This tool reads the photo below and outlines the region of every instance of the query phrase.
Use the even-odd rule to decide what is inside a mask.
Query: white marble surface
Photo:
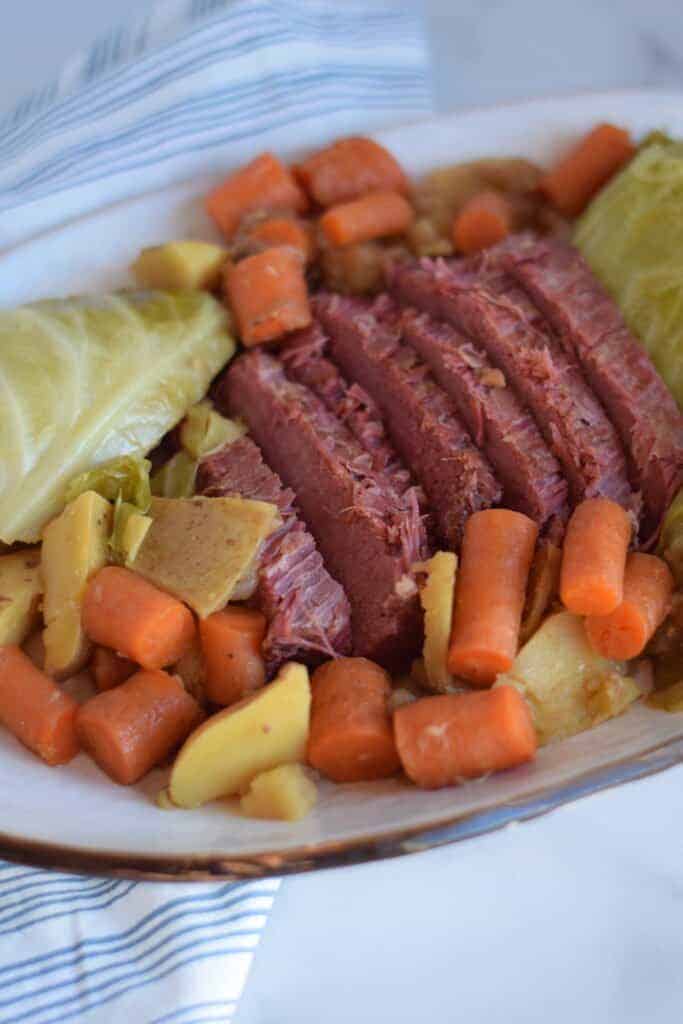
[[[536,821],[456,846],[391,862],[288,879],[278,897],[237,1016],[237,1024],[349,1024],[470,1021],[474,1024],[576,1024],[680,1024],[683,1015],[683,768],[588,799]],[[620,86],[680,86],[683,91],[683,17],[680,0],[574,0],[566,5],[539,0],[430,0],[426,5],[434,48],[438,106],[440,110],[550,93]],[[145,0],[2,0],[3,30],[0,36],[0,106],[10,106],[25,90],[50,77],[68,54],[114,21],[144,7]]]

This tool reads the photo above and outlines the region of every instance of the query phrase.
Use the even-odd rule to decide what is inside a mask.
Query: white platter
[[[253,821],[237,816],[231,806],[217,804],[192,812],[158,810],[152,798],[164,782],[164,772],[155,772],[136,788],[114,786],[83,754],[65,768],[48,769],[3,731],[0,737],[0,856],[64,869],[158,877],[232,877],[284,872],[399,854],[458,839],[536,815],[579,796],[656,771],[683,760],[683,714],[669,715],[640,706],[596,730],[542,750],[535,764],[457,788],[425,793],[400,782],[339,787],[322,784],[320,802],[311,817],[295,825]],[[214,237],[199,202],[209,182],[196,180],[111,206],[7,252],[0,261],[0,307],[53,295],[83,293],[127,285],[126,268],[140,247],[175,237]],[[453,115],[378,134],[412,174],[437,165],[483,155],[523,155],[546,162],[557,148],[602,119],[624,124],[639,135],[658,127],[683,136],[683,94],[624,92],[537,101]],[[266,146],[268,140],[254,141],[254,153]]]

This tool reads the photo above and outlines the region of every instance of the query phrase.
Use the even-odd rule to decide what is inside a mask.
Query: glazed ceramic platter
[[[293,825],[240,818],[231,802],[219,803],[192,812],[159,810],[153,798],[166,779],[163,771],[154,772],[138,787],[115,786],[83,755],[59,770],[47,768],[4,731],[0,736],[0,856],[59,868],[158,877],[234,877],[284,872],[400,854],[473,835],[542,813],[577,797],[657,771],[683,760],[683,714],[669,715],[636,705],[625,715],[590,732],[542,749],[534,764],[456,788],[424,793],[401,781],[350,786],[321,785],[319,803],[308,819]],[[52,295],[65,295],[122,287],[129,283],[126,269],[140,247],[176,237],[214,237],[200,201],[211,180],[194,180],[102,209],[14,249],[0,258],[0,306],[9,306]],[[638,135],[656,128],[683,135],[683,94],[628,92],[555,99],[457,114],[378,134],[413,175],[437,165],[485,155],[521,155],[546,162],[559,147],[595,123],[606,119],[628,126]],[[271,139],[253,140],[253,154],[271,143]]]

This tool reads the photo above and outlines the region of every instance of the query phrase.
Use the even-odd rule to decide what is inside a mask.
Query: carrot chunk
[[[334,782],[370,781],[391,776],[400,768],[392,731],[389,707],[391,688],[389,676],[378,665],[364,658],[341,658],[326,663],[315,670],[311,681],[312,695],[311,716],[307,755],[308,763]]]
[[[358,199],[331,207],[321,218],[320,225],[326,238],[331,244],[339,246],[353,244],[402,233],[410,226],[414,218],[414,210],[408,201],[397,192],[385,191],[370,193]]]
[[[586,631],[592,647],[604,657],[622,661],[638,657],[668,614],[675,585],[673,577],[666,563],[658,557],[642,553],[632,553],[627,557],[623,587],[623,600],[615,610],[604,616],[589,616],[586,620]]]
[[[538,531],[537,525],[524,514],[504,509],[475,512],[466,522],[456,589],[453,623],[448,663],[450,672],[467,680],[477,686],[491,686],[498,674],[509,669],[516,655],[527,581]]]
[[[88,637],[96,643],[111,648],[145,668],[156,669],[175,663],[190,647],[195,635],[194,619],[188,608],[175,598],[157,588],[132,571],[116,566],[107,566],[94,575],[88,585],[83,602],[82,616],[83,626]]]
[[[124,785],[136,782],[168,756],[187,736],[203,717],[200,707],[177,679],[159,670],[142,670],[119,686],[95,696],[79,708],[76,719],[77,731],[83,748],[113,780]]]
[[[548,172],[540,179],[539,188],[556,208],[565,216],[572,217],[580,214],[592,197],[637,151],[627,130],[607,123],[596,126],[584,137]]]
[[[96,647],[91,662],[91,671],[98,691],[108,690],[122,683],[134,673],[138,667],[134,662],[105,647]]]
[[[226,706],[242,699],[264,684],[266,675],[261,649],[267,626],[266,617],[259,611],[233,606],[223,609],[198,622],[205,673],[204,690],[209,701]]]
[[[225,285],[228,301],[234,313],[242,342],[248,347],[276,339],[290,331],[307,326],[312,321],[303,266],[300,257],[289,247],[281,246],[271,248],[230,265],[226,269]]]
[[[383,190],[408,191],[408,179],[395,158],[381,145],[369,138],[356,136],[342,139],[314,153],[294,168],[294,173],[316,204],[326,207],[353,199],[372,191]]]
[[[530,711],[526,702],[517,690],[509,686],[498,686],[488,691],[426,697],[399,707],[394,714],[394,728],[398,752],[405,773],[417,786],[429,789],[438,788],[522,764],[533,759],[537,748],[537,740]]]
[[[470,254],[490,247],[503,240],[513,229],[514,213],[511,203],[502,195],[492,190],[487,190],[476,194],[466,202],[454,219],[452,230],[453,242],[457,250],[465,254]]]
[[[16,645],[0,647],[0,722],[18,738],[23,744],[51,765],[64,764],[71,760],[80,749],[74,724],[79,704],[48,676],[37,668],[25,653]]]
[[[282,216],[272,216],[255,222],[245,228],[244,233],[240,230],[244,250],[246,255],[250,255],[274,247],[285,246],[290,248],[299,255],[306,264],[312,259],[314,249],[312,232],[309,226],[294,217]]]
[[[622,602],[624,573],[628,548],[631,539],[632,525],[629,516],[621,506],[606,498],[595,498],[582,501],[574,511],[568,523],[564,541],[560,583],[560,597],[566,608],[576,615],[607,615]]]
[[[308,203],[305,195],[289,171],[273,153],[265,152],[230,176],[207,196],[205,201],[207,212],[228,239],[233,235],[243,217],[248,213],[258,209],[269,210],[287,209],[302,212],[307,208]]]

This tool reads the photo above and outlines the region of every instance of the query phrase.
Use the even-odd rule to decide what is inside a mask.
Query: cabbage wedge
[[[227,329],[227,313],[218,301],[204,292],[129,292],[78,299],[50,300],[0,314],[0,542],[37,541],[45,524],[63,510],[67,485],[75,477],[121,455],[143,456],[203,397],[212,378],[230,360],[236,346]]]

